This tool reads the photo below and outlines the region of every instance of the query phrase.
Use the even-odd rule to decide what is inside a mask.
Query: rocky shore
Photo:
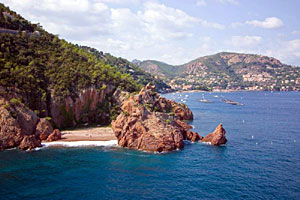
[[[20,102],[14,103],[11,99],[9,103],[7,99],[0,97],[0,150],[2,150],[17,147],[22,150],[29,150],[33,149],[37,147],[41,147],[41,141],[44,140],[51,142],[57,140],[61,138],[61,132],[57,129],[53,129],[52,125],[47,119],[43,118],[40,119],[32,110],[28,109],[22,104]]]
[[[134,95],[116,90],[112,96],[120,105],[121,109],[121,113],[112,123],[112,128],[106,127],[89,128],[78,130],[60,132],[59,130],[53,128],[52,123],[62,125],[59,123],[54,123],[59,119],[52,119],[51,122],[45,118],[40,118],[31,110],[25,107],[22,103],[11,100],[18,98],[14,96],[0,97],[0,150],[17,147],[22,150],[30,150],[41,146],[41,142],[52,142],[57,140],[62,142],[79,141],[106,141],[117,140],[119,146],[128,148],[154,152],[171,151],[184,148],[184,140],[208,142],[214,145],[221,145],[227,143],[226,132],[220,123],[214,132],[209,134],[205,137],[200,136],[198,133],[191,131],[191,126],[186,123],[189,120],[193,120],[193,114],[187,105],[170,100],[160,96],[155,90],[155,87],[148,84],[138,94]],[[96,93],[93,99],[95,104],[104,98],[99,98]],[[84,94],[90,96],[89,92]],[[84,98],[80,100],[85,102]],[[73,112],[79,115],[79,112]],[[78,105],[76,104],[67,104],[70,105]]]

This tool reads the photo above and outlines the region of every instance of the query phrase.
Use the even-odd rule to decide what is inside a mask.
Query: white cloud
[[[142,19],[148,23],[163,28],[171,28],[172,30],[176,30],[193,26],[194,25],[199,21],[198,19],[187,14],[181,10],[165,6],[166,5],[162,4],[147,2],[149,3],[145,3],[145,9],[143,13],[140,12],[139,14]]]
[[[238,22],[233,22],[232,24],[231,22],[231,27],[234,28],[238,28],[243,26],[245,24]]]
[[[224,43],[230,46],[241,48],[252,48],[259,44],[262,41],[262,37],[258,36],[232,36],[230,40]]]
[[[296,39],[294,40],[280,41],[277,43],[272,42],[270,47],[264,52],[262,52],[266,55],[274,57],[278,59],[284,63],[295,65],[300,67],[299,62],[300,64],[300,39]]]
[[[221,24],[217,23],[209,22],[205,20],[200,19],[202,20],[199,20],[199,21],[201,25],[201,26],[206,27],[218,29],[222,29],[221,30],[225,29],[225,26]]]
[[[206,6],[207,4],[205,0],[197,0],[196,5],[199,6]]]
[[[138,4],[139,2],[139,0],[98,0],[96,1],[110,4]]]
[[[20,1],[14,0],[1,0],[6,4],[26,18],[35,23],[40,22],[46,30],[72,42],[93,47],[116,56],[120,56],[129,59],[137,58],[142,60],[145,59],[156,59],[173,64],[181,64],[191,60],[200,56],[216,53],[223,50],[266,54],[278,58],[287,63],[300,63],[300,39],[285,41],[283,37],[269,38],[265,37],[262,32],[242,33],[247,24],[259,27],[272,28],[283,26],[283,22],[280,19],[268,18],[262,21],[253,20],[244,22],[239,22],[231,23],[231,27],[239,28],[241,29],[231,30],[228,36],[226,29],[221,35],[219,30],[227,28],[222,24],[209,21],[190,15],[187,10],[173,8],[165,4],[158,3],[158,0],[149,1],[127,0],[62,0],[58,1],[50,0],[24,0]],[[297,37],[300,32],[297,26],[292,33],[293,37]],[[238,4],[238,1],[230,1],[220,0],[219,3],[225,3]],[[197,1],[193,0],[194,7]],[[204,3],[212,3],[205,0]],[[250,31],[260,31],[255,29]],[[227,38],[227,42],[222,42]]]
[[[199,49],[194,52],[194,48],[196,34],[195,30],[202,28],[224,29],[226,26],[192,16],[180,9],[173,8],[154,1],[143,2],[135,0],[62,0],[58,1],[52,0],[25,0],[21,1],[7,0],[3,0],[5,4],[20,13],[21,15],[35,23],[39,22],[46,30],[72,42],[97,48],[105,52],[130,59],[136,58],[143,59],[151,58],[156,59],[165,59],[164,61],[177,64],[199,56],[198,53],[206,50],[211,49],[211,44],[200,40]],[[134,3],[135,10],[130,7],[130,3]],[[109,5],[114,3],[114,7]]]
[[[239,3],[239,1],[237,0],[216,0],[219,2],[223,4],[229,4],[238,5]]]
[[[244,23],[258,27],[269,29],[279,28],[283,26],[284,24],[281,19],[280,19],[276,17],[269,17],[271,18],[267,18],[263,21],[254,20],[248,21],[247,21]]]

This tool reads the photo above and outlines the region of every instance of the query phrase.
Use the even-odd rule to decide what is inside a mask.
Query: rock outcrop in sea
[[[225,129],[223,128],[222,124],[219,124],[218,126],[213,133],[208,134],[207,136],[202,139],[202,142],[209,142],[213,145],[220,146],[218,145],[226,144],[227,140],[225,135],[226,133]]]
[[[122,112],[112,124],[112,127],[117,138],[120,146],[132,149],[136,149],[154,152],[170,151],[183,148],[185,139],[195,142],[203,139],[204,138],[197,133],[189,130],[193,128],[182,120],[193,120],[193,115],[190,109],[184,104],[169,100],[161,96],[155,92],[155,87],[148,84],[137,95],[131,96],[126,100],[123,103],[121,107]],[[216,137],[216,144],[222,143],[223,140],[218,142]]]

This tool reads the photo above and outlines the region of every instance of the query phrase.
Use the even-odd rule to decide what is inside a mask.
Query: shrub
[[[13,98],[9,100],[11,101],[10,102],[12,105],[16,105],[21,103],[21,101],[19,99]]]
[[[48,116],[49,117],[45,117],[46,120],[51,121],[52,119],[52,118]]]

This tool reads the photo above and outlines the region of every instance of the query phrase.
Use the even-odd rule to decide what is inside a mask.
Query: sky
[[[251,53],[275,57],[284,63],[293,65],[300,66],[300,0],[0,0],[4,4],[34,23],[40,23],[44,29],[74,44],[86,45],[107,53],[130,60],[137,59],[142,60],[153,59],[176,65],[182,64],[202,56],[209,55],[224,51],[230,52]]]

